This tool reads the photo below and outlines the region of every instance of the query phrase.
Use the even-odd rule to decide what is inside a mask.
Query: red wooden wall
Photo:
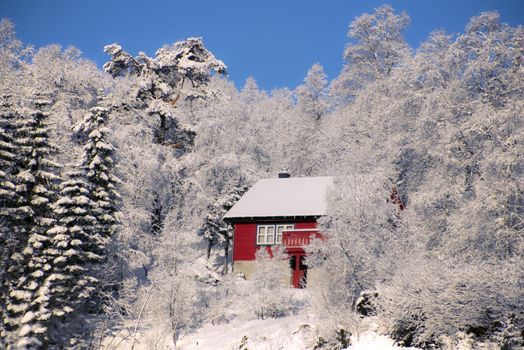
[[[294,224],[296,229],[313,229],[317,227],[316,221],[314,220],[303,221],[281,220],[283,221],[240,223],[234,224],[234,233],[233,256],[233,261],[240,261],[238,260],[248,261],[255,260],[255,254],[258,247],[262,247],[256,244],[256,233],[258,224]]]

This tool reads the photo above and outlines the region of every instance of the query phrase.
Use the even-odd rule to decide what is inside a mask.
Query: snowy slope
[[[243,343],[247,349],[264,350],[304,350],[313,348],[315,338],[311,328],[304,316],[290,316],[278,319],[256,320],[245,322],[236,322],[226,325],[214,326],[208,325],[191,334],[184,337],[177,344],[181,350],[212,350],[221,349],[225,350],[240,349],[244,335],[248,339]],[[393,340],[372,330],[361,333],[359,337],[355,336],[351,338],[352,345],[346,350],[407,350],[416,348],[403,348],[395,345]]]
[[[176,350],[277,350],[304,350],[313,349],[318,339],[319,330],[317,328],[321,321],[308,309],[307,302],[310,297],[308,289],[297,290],[293,295],[293,304],[297,305],[296,314],[285,317],[273,319],[250,319],[250,313],[245,309],[246,303],[239,300],[221,311],[235,317],[231,322],[215,325],[208,323],[187,333],[182,333],[177,341]],[[136,321],[127,323],[116,329],[107,332],[100,348],[108,350],[174,350],[172,335],[166,327],[144,319],[137,328]],[[347,350],[392,350],[407,349],[396,346],[392,340],[386,336],[378,334],[377,328],[372,318],[365,318],[360,328],[364,330],[358,335],[351,338],[352,345]],[[192,275],[212,280],[221,278],[208,267],[206,259],[202,258],[196,260],[189,268]],[[254,281],[247,281],[238,277],[234,282],[240,284],[240,288],[250,290],[249,284]]]
[[[182,337],[177,343],[176,350],[241,350],[245,349],[256,350],[307,350],[313,348],[315,340],[314,328],[305,315],[299,315],[273,319],[244,321],[236,320],[230,323],[215,326],[208,324]],[[391,339],[372,330],[369,330],[351,338],[352,345],[346,350],[417,350],[414,348],[403,348],[395,345]],[[158,330],[143,330],[136,333],[134,350],[175,350],[168,333],[158,334]],[[128,332],[120,332],[115,338],[111,337],[104,342],[102,348],[116,350],[131,349],[133,336]]]
[[[201,328],[194,333],[183,337],[177,344],[180,349],[187,350],[194,350],[239,349],[242,343],[249,349],[275,349],[302,350],[308,347],[306,339],[308,334],[307,327],[304,327],[303,318],[298,316],[291,316],[278,319],[254,320],[245,322],[239,320],[228,324],[217,326],[207,325]]]

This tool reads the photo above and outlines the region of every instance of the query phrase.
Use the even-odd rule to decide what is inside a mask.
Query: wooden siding
[[[318,226],[314,219],[297,221],[283,219],[281,220],[275,220],[270,222],[266,221],[246,223],[238,223],[234,224],[233,261],[250,261],[255,260],[255,254],[259,246],[256,242],[257,225],[266,224],[294,224],[296,229],[314,229]]]

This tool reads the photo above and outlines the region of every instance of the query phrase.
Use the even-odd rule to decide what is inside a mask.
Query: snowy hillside
[[[281,350],[304,350],[313,349],[315,343],[313,326],[308,321],[307,317],[299,316],[290,316],[279,319],[257,320],[246,322],[235,322],[229,325],[203,327],[193,334],[183,337],[177,344],[181,350],[205,350],[228,349]],[[367,331],[357,336],[351,337],[351,346],[345,349],[352,350],[388,350],[411,349],[416,348],[404,348],[394,345],[394,341],[386,336],[378,334],[374,331]]]
[[[304,350],[313,349],[316,341],[315,337],[314,320],[306,315],[296,315],[276,319],[256,320],[236,320],[227,324],[215,326],[208,324],[181,337],[177,344],[176,350],[235,350],[239,349],[268,350]],[[368,330],[359,335],[351,337],[351,345],[347,350],[386,350],[415,349],[396,346],[393,340],[384,335],[379,335],[375,330]],[[175,349],[169,335],[145,330],[136,334],[135,350],[170,349]],[[119,337],[104,342],[104,347],[113,350],[131,349],[131,335],[127,334],[126,340]]]

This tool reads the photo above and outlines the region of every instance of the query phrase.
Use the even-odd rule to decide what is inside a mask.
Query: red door
[[[305,254],[294,254],[290,256],[290,263],[292,271],[292,283],[295,288],[305,288],[307,279],[307,268],[304,262]]]

